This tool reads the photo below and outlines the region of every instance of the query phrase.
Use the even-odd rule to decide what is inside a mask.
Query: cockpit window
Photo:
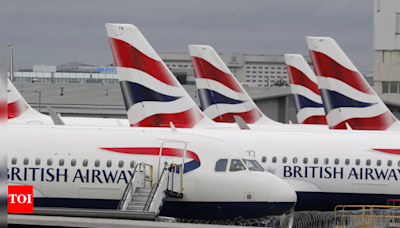
[[[243,159],[244,164],[245,164],[250,171],[258,171],[263,172],[264,170],[260,164],[255,160],[251,160]]]
[[[225,172],[226,170],[227,165],[228,161],[227,159],[221,159],[216,162],[215,171],[218,172]]]
[[[241,160],[237,159],[232,159],[231,162],[229,171],[235,172],[238,171],[246,170],[246,169]]]

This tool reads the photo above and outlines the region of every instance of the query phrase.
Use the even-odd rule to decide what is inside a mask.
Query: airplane
[[[32,108],[25,100],[20,93],[15,87],[11,81],[7,77],[7,102],[8,112],[7,125],[56,125],[52,117],[41,113]],[[122,126],[129,127],[128,119],[119,119],[97,118],[73,117],[56,117],[61,119],[63,123],[67,125],[78,126],[106,126],[113,127]]]
[[[327,121],[330,129],[376,130],[383,131],[400,131],[400,123],[383,102],[360,73],[335,40],[329,37],[306,37],[306,39],[317,77],[319,87],[325,108]]]
[[[282,125],[281,124],[269,118],[262,113],[254,102],[240,84],[223,61],[212,47],[207,45],[189,45],[189,51],[195,76],[196,84],[202,110],[206,116],[216,122],[235,123],[234,116],[240,116],[246,123],[251,124]]]
[[[7,127],[7,139],[18,139],[19,143],[7,143],[3,149],[9,152],[7,165],[8,185],[33,185],[34,207],[54,207],[108,209],[117,209],[121,199],[125,195],[125,191],[139,165],[151,166],[145,178],[149,176],[155,190],[154,201],[163,199],[161,194],[155,186],[162,186],[165,163],[178,165],[178,173],[182,171],[181,182],[175,185],[183,194],[181,198],[169,197],[159,210],[157,205],[150,204],[150,208],[154,207],[157,215],[191,219],[222,220],[239,217],[252,218],[275,214],[283,214],[292,208],[296,201],[296,194],[287,183],[274,175],[264,171],[260,164],[243,149],[227,142],[203,136],[173,132],[152,131],[132,128],[111,128],[64,126],[42,126],[16,125]],[[142,208],[150,197],[137,194],[131,199],[140,202],[133,204]],[[146,189],[150,191],[149,183]]]
[[[400,174],[396,167],[400,150],[399,132],[371,132],[349,131],[315,130],[311,127],[299,128],[274,128],[259,130],[244,130],[240,131],[225,129],[195,128],[202,118],[193,117],[187,116],[181,119],[179,132],[190,133],[207,136],[235,144],[255,155],[256,159],[269,171],[281,178],[285,178],[298,194],[298,201],[296,205],[296,210],[333,210],[336,204],[385,204],[387,199],[400,197],[398,178]],[[175,103],[169,101],[156,91],[161,91],[167,95],[173,94],[166,92],[180,89],[179,85],[175,84],[174,76],[165,69],[161,60],[136,27],[128,24],[105,24],[118,75],[122,83],[139,85],[143,84],[153,89],[150,94],[157,94],[147,101],[131,90],[123,90],[124,101],[137,101],[126,104],[127,109],[136,108],[135,112],[128,111],[128,117],[132,125],[140,129],[151,129],[159,131],[164,131],[169,129],[148,124],[143,122],[139,125],[134,125],[156,113],[161,116],[168,111],[168,115],[164,115],[162,121],[175,121],[170,117],[181,113],[174,113]],[[152,112],[146,112],[146,107],[149,103]],[[377,176],[381,171],[385,173],[385,178]],[[173,86],[161,82],[174,82]],[[138,117],[137,112],[143,114]],[[369,175],[376,175],[372,179]],[[315,196],[317,200],[309,198]],[[164,112],[163,107],[168,107]],[[138,110],[142,106],[142,112]],[[157,72],[166,72],[162,74]]]
[[[317,130],[327,130],[326,126],[318,126],[317,122],[313,125],[308,125],[294,124],[286,125],[272,120],[263,114],[232,73],[217,53],[211,46],[205,45],[189,45],[189,50],[195,75],[199,97],[204,114],[211,119],[216,122],[235,123],[234,116],[239,116],[248,124],[251,129],[288,128],[313,128]]]
[[[122,24],[106,24],[106,28],[121,88],[129,118],[130,126],[135,127],[169,127],[169,122],[173,122],[177,128],[197,128],[220,129],[233,129],[240,130],[237,124],[221,122],[215,122],[202,112],[186,91],[138,29],[132,25]],[[276,123],[269,125],[247,124],[252,129],[278,129],[285,128],[294,129],[308,128],[312,127],[316,130],[328,130],[324,127],[308,125],[288,125]],[[248,104],[251,105],[255,103],[249,98]],[[260,113],[256,107],[253,113]],[[231,121],[233,116],[231,115],[227,118]],[[256,119],[258,115],[249,118]]]
[[[322,100],[320,94],[317,79],[314,73],[302,55],[294,54],[284,54],[286,64],[289,77],[290,85],[293,96],[296,112],[297,119],[299,124],[316,124],[327,125],[325,113]]]

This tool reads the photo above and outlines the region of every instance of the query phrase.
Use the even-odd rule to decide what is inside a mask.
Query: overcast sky
[[[104,25],[108,22],[121,23],[131,23],[137,26],[153,46],[157,52],[188,52],[187,44],[205,44],[213,46],[218,52],[229,53],[279,54],[290,53],[309,54],[304,36],[332,36],[346,52],[362,73],[368,64],[373,63],[373,0],[334,0],[329,1],[317,0],[286,1],[278,0],[163,0],[156,1],[148,0],[141,1],[131,0],[124,1],[114,0],[59,0],[42,1],[38,0],[12,0],[2,4],[0,8],[0,23],[2,30],[2,45],[12,44],[14,48],[15,69],[30,68],[35,64],[57,65],[73,61],[89,64],[100,65],[111,64],[113,61]]]

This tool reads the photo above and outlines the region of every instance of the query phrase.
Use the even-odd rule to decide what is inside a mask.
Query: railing
[[[151,203],[153,200],[155,194],[159,188],[159,183],[156,183],[152,188],[152,189],[147,200],[145,205],[143,211],[148,211],[150,207]],[[163,170],[159,179],[158,182],[160,182],[163,176],[165,171],[168,164],[165,164]]]
[[[393,210],[399,210],[400,206],[395,206],[373,205],[339,205],[334,208],[335,228],[344,227],[361,227],[365,228],[374,227],[381,227],[375,225],[384,223],[388,223],[392,220],[400,221],[400,217],[398,211]],[[362,212],[361,214],[349,214],[346,209],[350,208],[352,209],[356,208],[360,208]],[[381,209],[391,209],[394,211],[386,210],[378,210]],[[357,221],[356,226],[353,220]],[[338,209],[341,208],[341,210]]]
[[[134,178],[138,168],[139,166],[139,172],[143,170],[140,168],[144,167],[143,171],[145,171],[145,167],[148,166],[150,167],[151,177],[149,181],[150,181],[150,185],[152,188],[153,176],[153,166],[145,163],[140,163],[136,165],[131,178],[125,189],[121,199],[118,206],[117,210],[122,210],[124,205],[133,186],[132,183],[132,181]],[[146,181],[146,175],[144,175],[145,179],[144,181]]]

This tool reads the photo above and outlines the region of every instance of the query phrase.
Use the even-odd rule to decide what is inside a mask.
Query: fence
[[[193,223],[200,224],[226,225],[245,226],[268,227],[281,228],[281,227],[294,228],[365,228],[375,228],[382,227],[389,228],[400,227],[400,207],[386,206],[338,206],[335,211],[324,212],[316,211],[308,211],[296,212],[285,215],[277,216],[269,216],[262,218],[249,219],[237,218],[233,220],[220,221],[200,220],[175,219],[159,217],[161,222]],[[362,209],[355,210],[357,207]]]

